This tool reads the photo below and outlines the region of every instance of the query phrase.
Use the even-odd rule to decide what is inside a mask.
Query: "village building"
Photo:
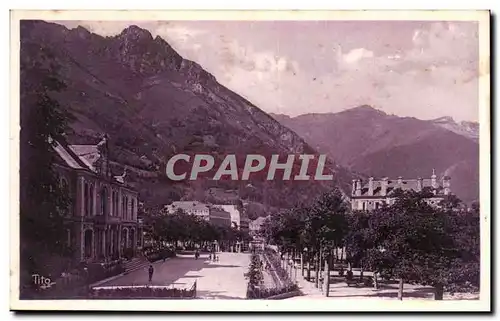
[[[396,179],[383,178],[377,181],[371,176],[364,185],[361,180],[353,180],[352,185],[351,206],[352,210],[363,210],[368,211],[377,209],[384,204],[389,205],[393,204],[395,200],[394,195],[395,191],[399,189],[406,191],[408,190],[421,191],[425,188],[432,190],[433,196],[426,199],[427,203],[434,206],[438,206],[441,201],[451,194],[450,182],[451,180],[449,176],[445,176],[439,180],[433,171],[431,178],[403,179],[401,176]]]
[[[71,205],[66,217],[67,231],[67,242],[74,250],[74,259],[81,262],[99,262],[122,257],[125,250],[135,253],[143,244],[142,231],[137,219],[138,197],[138,192],[132,187],[126,183],[126,171],[120,176],[113,176],[110,169],[108,157],[109,153],[107,137],[104,137],[98,145],[69,145],[63,142],[53,141],[53,148],[56,156],[54,167],[60,178],[60,183],[70,196]]]
[[[207,221],[211,220],[210,219],[210,210],[209,206],[203,203],[196,201],[176,201],[164,207],[168,214],[173,214],[180,210],[187,214],[197,216]]]
[[[231,227],[231,214],[223,209],[217,206],[210,206],[209,209],[209,222],[214,225],[224,227]]]

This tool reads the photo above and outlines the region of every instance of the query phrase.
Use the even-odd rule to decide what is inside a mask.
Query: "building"
[[[210,206],[209,209],[209,220],[211,224],[223,227],[230,227],[231,225],[231,214],[223,209],[217,206]]]
[[[434,196],[427,199],[427,202],[432,205],[438,205],[446,196],[451,194],[450,183],[450,176],[445,176],[439,181],[433,169],[433,172],[430,178],[404,179],[401,176],[394,180],[387,178],[383,178],[380,180],[376,180],[372,177],[363,185],[361,180],[353,180],[352,185],[351,205],[353,210],[371,210],[376,209],[385,204],[390,205],[395,202],[394,193],[397,189],[408,190],[421,191],[425,188],[429,188],[433,193]]]
[[[90,262],[94,260],[98,262],[121,257],[126,249],[136,252],[137,248],[142,246],[143,239],[137,217],[138,197],[138,192],[125,182],[126,172],[119,176],[112,176],[108,157],[109,153],[107,137],[104,137],[98,145],[70,145],[57,141],[53,141],[53,148],[55,152],[56,159],[54,167],[60,177],[61,184],[71,197],[71,207],[66,217],[67,231],[67,243],[75,249],[74,256],[75,260]]]
[[[241,216],[240,211],[239,211],[237,206],[235,205],[217,205],[217,206],[230,213],[231,219],[231,223],[233,227],[239,229],[241,225]]]
[[[176,201],[171,204],[164,207],[169,214],[173,214],[179,210],[179,209],[186,213],[191,215],[195,215],[200,217],[207,221],[211,220],[210,219],[210,210],[209,206],[203,203],[196,201]]]

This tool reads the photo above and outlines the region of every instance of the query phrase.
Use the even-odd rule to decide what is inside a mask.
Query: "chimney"
[[[368,194],[369,196],[373,196],[373,184],[374,186],[373,182],[374,178],[372,177],[369,178],[368,187]]]
[[[381,194],[382,196],[386,196],[387,195],[388,179],[389,178],[385,177],[383,179],[382,177],[381,184]]]
[[[444,176],[443,179],[444,196],[445,195],[450,195],[451,193],[451,178],[448,176]]]
[[[356,196],[361,196],[361,181],[359,178],[356,182],[356,193],[355,191]]]
[[[435,190],[438,186],[437,185],[437,176],[435,175],[435,171],[433,168],[432,173],[433,171],[431,178],[431,185]]]
[[[422,178],[418,177],[420,178],[417,178],[417,184],[416,191],[418,192],[422,191],[423,188],[422,183]]]
[[[397,183],[398,187],[402,188],[403,181],[402,180],[402,176],[399,176],[397,179]]]

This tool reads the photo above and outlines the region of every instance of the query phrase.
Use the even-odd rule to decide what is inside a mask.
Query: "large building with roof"
[[[209,220],[210,211],[209,206],[203,203],[196,201],[175,201],[170,204],[165,206],[167,213],[173,214],[179,210],[191,215],[195,215],[207,221]]]
[[[353,210],[363,210],[368,211],[379,208],[384,204],[391,205],[395,202],[394,192],[399,189],[406,191],[408,190],[421,191],[425,188],[429,188],[432,192],[433,196],[425,200],[430,204],[436,206],[451,193],[450,182],[451,180],[449,176],[445,176],[440,179],[436,177],[434,170],[430,178],[403,179],[401,176],[396,179],[383,178],[379,180],[370,177],[367,182],[363,184],[361,180],[353,180],[352,185],[351,206]]]
[[[107,137],[104,137],[97,145],[70,145],[57,141],[53,141],[53,148],[56,156],[54,166],[60,177],[61,184],[67,191],[71,200],[71,206],[66,216],[67,232],[67,242],[75,251],[75,259],[81,261],[102,261],[122,257],[126,248],[135,252],[142,244],[143,240],[137,216],[138,202],[138,192],[126,182],[126,172],[119,176],[113,176],[110,169],[108,157],[109,153]]]

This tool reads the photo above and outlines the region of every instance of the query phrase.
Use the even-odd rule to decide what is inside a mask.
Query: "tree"
[[[400,279],[400,298],[402,298],[402,285],[404,281],[422,285],[430,285],[436,288],[435,299],[442,299],[444,288],[452,282],[453,267],[460,258],[460,248],[455,239],[455,219],[451,214],[455,212],[450,209],[446,210],[428,205],[426,199],[429,195],[427,191],[419,192],[407,191],[398,193],[395,203],[391,206],[387,206],[375,211],[369,216],[368,225],[363,231],[364,235],[363,245],[367,248],[364,256],[370,266],[388,277],[396,277]]]
[[[59,178],[53,167],[55,161],[53,149],[54,139],[63,140],[69,116],[54,98],[54,94],[64,89],[65,85],[60,79],[54,56],[45,46],[25,41],[21,41],[20,96],[21,123],[20,142],[20,233],[21,255],[21,269],[30,276],[33,273],[52,273],[47,265],[48,257],[64,257],[70,255],[71,251],[68,247],[65,223],[65,217],[68,213],[70,202],[68,191],[60,182]]]

